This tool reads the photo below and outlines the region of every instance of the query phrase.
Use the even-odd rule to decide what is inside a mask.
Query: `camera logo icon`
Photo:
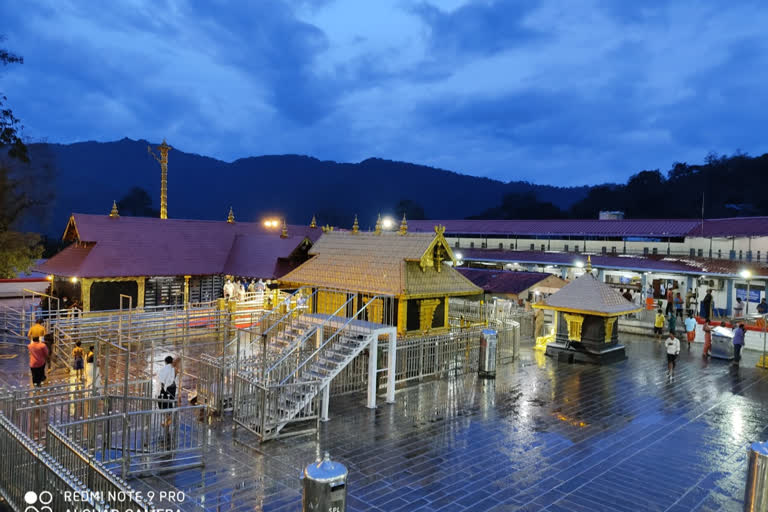
[[[24,502],[28,505],[24,510],[24,512],[53,512],[51,507],[49,506],[53,500],[53,496],[51,492],[45,491],[40,492],[39,494],[33,491],[27,491],[24,496]],[[39,503],[41,507],[34,506]]]

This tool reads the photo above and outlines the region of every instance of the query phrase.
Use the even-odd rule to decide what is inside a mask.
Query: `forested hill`
[[[375,222],[378,212],[395,214],[399,203],[407,201],[409,213],[430,218],[463,218],[483,211],[490,206],[499,203],[505,194],[533,192],[538,198],[568,207],[586,195],[588,187],[562,188],[513,181],[507,183],[414,164],[373,158],[357,163],[340,163],[295,155],[247,157],[230,163],[173,149],[169,155],[168,190],[169,217],[224,220],[231,205],[238,220],[257,220],[269,212],[285,216],[289,223],[308,223],[315,213],[319,222],[351,227],[355,213],[359,216],[361,228],[366,229]],[[34,160],[36,154],[52,161],[55,168],[54,197],[42,226],[29,228],[56,235],[63,231],[68,215],[73,212],[108,214],[113,200],[120,200],[136,186],[149,191],[154,209],[159,207],[160,179],[159,165],[147,152],[148,141],[126,139],[108,143],[88,142],[69,144],[32,144],[29,149]]]
[[[592,186],[587,194],[568,207],[531,195],[512,194],[505,196],[499,204],[493,206],[473,218],[515,219],[520,218],[597,218],[600,210],[617,210],[625,212],[625,218],[699,218],[703,214],[707,218],[750,216],[768,216],[768,153],[755,158],[740,154],[729,156],[708,155],[703,164],[676,163],[669,171],[650,170],[642,171],[634,175],[624,184],[605,184]]]

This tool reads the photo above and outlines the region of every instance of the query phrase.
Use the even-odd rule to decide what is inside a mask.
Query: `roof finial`
[[[592,272],[591,255],[588,255],[587,259],[586,270],[587,273],[591,273]]]
[[[229,224],[235,223],[235,219],[232,206],[230,208],[227,219],[227,223],[231,223]]]
[[[309,227],[312,228],[317,228],[316,217],[314,214],[313,216],[310,223]]]
[[[399,233],[400,235],[404,235],[407,234],[407,222],[405,213],[404,213],[400,224]]]
[[[113,203],[111,211],[108,217],[115,218],[119,217],[118,208],[116,203],[117,202],[113,200]]]
[[[281,238],[287,238],[288,236],[287,227],[284,217],[283,220],[281,234]]]
[[[357,214],[355,214],[354,221],[352,228],[352,233],[356,233],[355,234],[359,232],[359,226]]]
[[[379,212],[378,217],[375,226],[374,232],[375,234],[380,235],[382,230],[382,220],[381,215]]]

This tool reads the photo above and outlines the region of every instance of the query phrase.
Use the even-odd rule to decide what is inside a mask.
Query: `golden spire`
[[[592,256],[588,255],[586,267],[586,272],[591,274],[592,270],[591,257]]]
[[[356,216],[355,214],[354,221],[352,228],[352,233],[358,233],[359,231],[359,226],[357,214]]]
[[[281,238],[286,238],[288,237],[287,226],[284,218],[283,221],[281,233]]]
[[[382,228],[382,221],[381,214],[378,214],[378,217],[375,226],[374,233],[378,235],[381,234]]]
[[[316,218],[314,214],[311,221],[311,222],[309,226],[311,228],[317,228]]]
[[[162,144],[156,148],[161,152],[159,157],[153,152],[151,146],[148,146],[148,151],[161,165],[161,193],[160,216],[161,219],[167,219],[167,175],[168,153],[173,148],[167,144],[164,137]]]
[[[117,202],[113,200],[113,203],[111,211],[108,217],[115,218],[119,217],[118,208],[116,203]]]
[[[235,223],[235,219],[232,206],[230,208],[227,219],[227,223],[231,223],[229,224]]]
[[[400,224],[399,233],[400,235],[404,235],[407,234],[407,222],[405,213],[404,213]]]

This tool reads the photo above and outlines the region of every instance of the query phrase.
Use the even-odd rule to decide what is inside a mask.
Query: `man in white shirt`
[[[665,345],[667,354],[668,368],[667,376],[674,376],[674,372],[676,364],[677,357],[680,352],[680,342],[675,336],[674,332],[669,332],[668,338],[665,341]]]
[[[173,363],[174,359],[170,356],[166,356],[165,361],[166,365],[158,371],[157,377],[160,385],[160,399],[175,400],[177,388],[176,383],[176,372]],[[164,402],[159,404],[159,408],[164,409],[172,407],[171,403]]]

